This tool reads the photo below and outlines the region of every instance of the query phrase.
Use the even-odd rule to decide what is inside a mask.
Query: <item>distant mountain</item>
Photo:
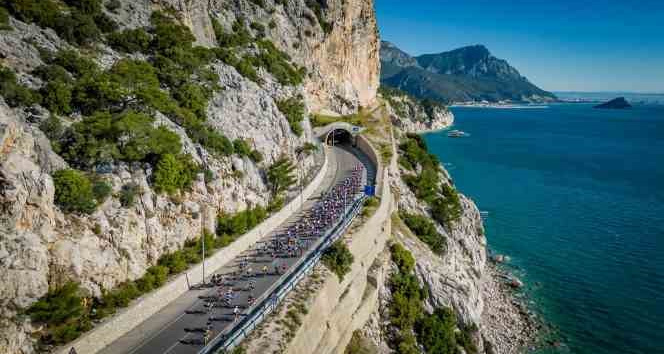
[[[481,45],[469,46],[437,54],[428,54],[412,57],[391,43],[383,41],[381,47],[381,82],[385,85],[398,88],[420,98],[429,98],[444,102],[490,101],[535,102],[546,102],[556,100],[556,96],[535,86],[504,60],[493,57],[487,48]]]
[[[594,108],[603,109],[624,109],[633,107],[627,102],[627,100],[623,97],[619,97],[611,100],[602,104],[595,106],[594,107]]]

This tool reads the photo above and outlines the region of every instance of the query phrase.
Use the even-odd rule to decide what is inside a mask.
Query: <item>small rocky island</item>
[[[619,97],[609,101],[596,106],[594,106],[594,108],[603,109],[625,109],[633,107],[627,102],[627,101],[624,97]]]

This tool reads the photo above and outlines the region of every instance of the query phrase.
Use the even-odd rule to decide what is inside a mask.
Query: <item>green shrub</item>
[[[56,171],[52,175],[55,188],[55,196],[54,201],[65,213],[77,212],[90,214],[96,209],[96,203],[93,191],[92,184],[87,176],[81,172],[70,169]]]
[[[457,191],[452,187],[448,185],[442,185],[441,192],[442,196],[435,199],[431,205],[432,209],[432,214],[435,219],[442,224],[446,225],[452,222],[459,220],[462,214],[462,210],[459,197]]]
[[[285,198],[280,195],[276,195],[278,196],[273,196],[270,201],[267,209],[269,213],[272,213],[278,211],[282,208],[285,203]]]
[[[122,206],[126,208],[129,208],[133,206],[135,201],[136,195],[140,193],[140,188],[137,184],[133,183],[129,183],[124,185],[120,191],[119,199]]]
[[[70,6],[74,7],[78,9],[83,13],[92,15],[101,12],[101,0],[65,0],[65,3]]]
[[[107,39],[110,46],[117,50],[129,53],[142,52],[146,52],[149,50],[151,39],[150,35],[144,30],[140,28],[135,29],[126,29],[120,32],[115,32],[110,34]]]
[[[104,291],[101,301],[103,307],[109,314],[114,313],[117,308],[127,307],[132,300],[140,296],[142,292],[134,282],[127,282],[117,286],[116,288],[110,291]]]
[[[46,337],[42,337],[41,340],[47,344],[51,344],[56,345],[68,343],[78,338],[82,334],[92,328],[90,321],[85,318],[83,318],[78,321],[67,323],[51,328]]]
[[[89,45],[98,41],[100,37],[101,32],[96,22],[94,17],[90,15],[77,10],[72,10],[70,14],[58,16],[54,28],[60,37],[70,43],[80,45]]]
[[[241,58],[238,58],[237,55],[230,50],[225,48],[216,48],[215,53],[218,59],[228,65],[232,66],[244,77],[252,81],[259,83],[260,79],[256,70],[253,65],[253,60],[251,56],[247,55]]]
[[[440,255],[444,253],[446,249],[446,238],[438,232],[430,219],[424,216],[402,212],[400,216],[408,227],[420,240],[428,245],[433,252]]]
[[[60,10],[58,5],[54,1],[48,0],[5,0],[2,5],[15,17],[21,21],[31,23],[33,22],[42,27],[49,27],[54,28],[58,17],[60,16]]]
[[[149,268],[148,267],[147,273],[148,273],[154,276],[154,283],[155,287],[159,287],[163,285],[167,280],[169,272],[169,269],[163,266],[157,265]]]
[[[214,30],[219,46],[222,48],[243,47],[251,43],[253,39],[251,35],[241,20],[236,20],[232,26],[232,33],[227,33],[215,18],[211,18]]]
[[[416,328],[416,332],[418,336],[418,341],[423,345],[426,354],[453,354],[457,353],[457,345],[455,335],[456,317],[450,308],[436,308],[433,314],[429,315],[424,315],[418,322]]]
[[[64,67],[57,64],[51,64],[49,65],[42,65],[37,68],[33,70],[32,74],[40,78],[46,82],[59,81],[69,84],[73,83],[71,76]]]
[[[407,250],[399,243],[393,243],[390,247],[391,257],[392,261],[396,264],[398,268],[401,273],[411,273],[414,269],[415,261],[411,253]]]
[[[96,74],[99,70],[95,62],[90,59],[80,55],[75,50],[61,50],[51,59],[49,64],[61,66],[73,75],[77,77],[81,77],[88,74]]]
[[[293,86],[302,83],[305,73],[303,68],[298,69],[290,63],[290,56],[276,48],[270,40],[265,39],[257,42],[258,47],[260,50],[259,54],[255,57],[255,62],[257,66],[263,67],[275,77],[280,84]]]
[[[18,83],[16,74],[11,69],[0,66],[0,96],[2,96],[7,104],[11,107],[24,106],[28,106],[40,101],[39,95],[22,85]]]
[[[295,184],[296,180],[295,176],[292,175],[296,168],[288,157],[282,157],[273,163],[269,168],[267,174],[267,178],[272,190],[273,196],[278,196],[289,189],[289,188]]]
[[[249,0],[253,3],[262,8],[265,7],[266,3],[265,5],[265,0]]]
[[[156,165],[156,169],[154,173],[153,180],[155,188],[158,192],[164,192],[170,194],[174,194],[178,191],[190,187],[199,169],[192,159],[190,155],[182,155],[164,154]]]
[[[465,349],[463,350],[468,354],[478,354],[478,349],[472,338],[472,332],[477,332],[477,327],[473,325],[472,327],[463,328],[458,332],[455,333],[456,343]]]
[[[145,273],[141,278],[136,280],[136,284],[138,288],[142,293],[146,293],[152,290],[156,287],[155,283],[156,283],[154,275],[150,273]]]
[[[257,32],[259,37],[264,37],[265,35],[265,26],[260,23],[256,22],[252,22],[249,27]]]
[[[307,142],[303,144],[303,146],[296,148],[296,153],[299,154],[303,153],[307,155],[309,155],[313,152],[317,151],[318,147],[314,144],[310,142]]]
[[[188,120],[184,125],[190,138],[194,141],[200,143],[204,146],[211,152],[214,154],[222,156],[231,156],[234,152],[234,147],[232,142],[227,137],[199,121],[194,119],[195,120]]]
[[[251,158],[255,150],[252,150],[246,140],[242,139],[237,139],[233,141],[234,148],[234,152],[239,155],[242,156],[246,156]]]
[[[277,27],[277,25],[273,18],[269,23],[268,26],[271,29],[273,29]]]
[[[216,233],[220,236],[227,235],[235,237],[245,233],[252,229],[265,219],[267,218],[267,210],[261,206],[256,206],[256,207],[245,210],[232,215],[220,214],[217,220],[217,228]]]
[[[215,244],[216,248],[222,248],[227,246],[231,244],[234,240],[232,236],[224,234],[225,235],[218,236],[215,240]]]
[[[6,8],[0,7],[0,30],[11,30],[12,28],[10,24],[9,23],[9,13]]]
[[[424,200],[431,208],[434,219],[442,224],[446,225],[461,218],[462,210],[459,197],[454,187],[441,183],[440,174],[440,162],[435,156],[429,153],[425,142],[420,136],[413,134],[408,134],[405,140],[399,146],[401,154],[399,161],[406,169],[415,171],[417,166],[422,170],[417,174],[405,174],[403,178],[406,183],[419,199]]]
[[[249,158],[256,163],[259,163],[263,161],[263,155],[257,150],[252,150],[249,155]]]
[[[397,343],[397,354],[421,354],[415,337],[411,332],[401,332],[396,339]]]
[[[73,124],[67,132],[62,140],[63,157],[69,162],[78,166],[89,167],[115,160],[156,162],[162,154],[180,151],[181,147],[179,136],[164,126],[153,127],[153,118],[145,114],[132,111],[128,111],[114,116],[106,112],[101,112],[85,118],[81,122]]]
[[[96,25],[101,32],[107,34],[115,31],[119,28],[118,24],[104,13],[100,12],[94,16],[94,20]]]
[[[100,204],[104,202],[112,192],[112,188],[109,183],[103,180],[98,180],[93,183],[92,191],[98,204]]]
[[[188,27],[175,21],[164,12],[157,11],[152,13],[151,20],[153,36],[150,47],[151,47],[153,51],[161,53],[170,57],[174,56],[177,52],[174,48],[190,47],[195,40],[195,38]]]
[[[64,128],[61,123],[60,119],[55,116],[51,116],[42,122],[39,126],[40,130],[52,141],[58,141],[62,136],[64,132]]]
[[[190,110],[198,117],[202,119],[206,118],[207,103],[209,98],[205,90],[199,85],[188,83],[181,86],[173,91],[173,97],[179,102],[180,106]]]
[[[55,80],[47,83],[40,91],[42,98],[42,104],[50,111],[57,114],[70,114],[72,111],[71,105],[72,95],[72,87],[64,81],[59,80]]]
[[[125,96],[128,92],[124,89],[120,83],[113,81],[110,75],[106,73],[98,74],[94,73],[90,73],[77,80],[73,90],[72,103],[85,115],[90,115],[99,111],[112,109],[116,110],[121,107]]]
[[[52,344],[56,345],[65,343],[75,339],[82,333],[90,329],[91,325],[86,315],[86,310],[83,306],[81,291],[77,283],[69,282],[60,287],[49,290],[47,294],[31,305],[26,312],[34,322],[45,324],[46,327],[42,334],[41,341],[46,344]]]
[[[27,314],[31,317],[32,321],[56,325],[65,323],[82,315],[84,310],[81,304],[82,302],[81,291],[78,283],[68,282],[62,286],[50,290],[39,300],[30,306],[27,310]]]
[[[175,252],[173,253],[164,255],[158,260],[158,265],[168,268],[170,274],[176,274],[181,272],[187,269],[188,267],[187,259],[184,256],[182,252]]]
[[[425,291],[421,288],[417,279],[413,273],[415,261],[410,252],[404,248],[401,244],[393,243],[390,247],[392,261],[397,265],[398,271],[391,276],[389,280],[389,285],[392,292],[392,300],[388,306],[390,322],[393,326],[397,327],[399,331],[395,339],[394,345],[399,353],[418,353],[416,340],[412,333],[413,327],[422,314],[423,310],[422,305],[425,295]]]
[[[361,213],[363,217],[367,217],[378,207],[379,203],[379,201],[377,197],[370,197],[365,200],[363,204],[362,213]]]
[[[326,6],[326,2],[322,2],[319,0],[307,0],[306,3],[309,8],[313,11],[321,27],[326,34],[332,31],[332,24],[326,21],[323,12],[323,6]]]
[[[301,123],[304,118],[304,103],[299,99],[292,97],[285,100],[275,102],[278,108],[284,115],[285,115],[290,126],[291,130],[295,135],[300,136],[303,132],[303,128],[301,127]]]
[[[340,282],[343,281],[345,275],[351,270],[351,266],[355,258],[341,239],[332,244],[324,253],[321,258],[321,260],[326,267],[336,274]]]
[[[107,10],[111,12],[115,12],[122,7],[122,4],[120,0],[111,0],[107,2],[105,6]]]

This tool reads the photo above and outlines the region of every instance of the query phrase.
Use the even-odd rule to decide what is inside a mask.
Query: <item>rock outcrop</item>
[[[268,29],[266,35],[309,73],[302,85],[294,87],[281,86],[264,70],[260,68],[261,86],[245,78],[232,67],[219,62],[213,63],[213,70],[220,76],[220,89],[210,101],[207,109],[208,123],[231,139],[242,138],[263,155],[264,161],[258,164],[246,157],[215,157],[188,137],[184,129],[160,114],[155,116],[155,124],[165,126],[179,135],[185,152],[209,171],[212,178],[200,174],[189,191],[177,199],[156,193],[149,182],[153,171],[141,164],[116,164],[101,176],[112,186],[113,194],[90,215],[66,215],[54,203],[54,185],[50,173],[69,166],[53,150],[38,124],[50,114],[10,108],[0,98],[0,272],[3,280],[0,286],[0,353],[28,354],[34,351],[35,340],[30,334],[35,330],[25,316],[18,316],[18,312],[45,294],[49,288],[68,280],[79,282],[92,295],[100,295],[102,290],[139,277],[163,254],[178,249],[187,241],[199,236],[203,229],[214,230],[219,212],[233,213],[253,205],[267,205],[268,188],[264,168],[282,155],[296,159],[296,149],[313,138],[308,120],[303,121],[304,133],[299,137],[292,133],[286,118],[276,105],[276,101],[298,94],[304,95],[307,112],[327,108],[344,114],[374,102],[379,79],[378,37],[372,1],[328,1],[322,13],[331,30],[326,32],[304,0],[292,0],[280,5],[268,0],[264,9],[249,0],[230,1],[122,0],[120,8],[109,15],[126,29],[147,26],[153,10],[172,8],[191,29],[199,45],[214,46],[216,42],[210,15],[229,27],[237,17],[261,23]],[[11,18],[12,31],[0,31],[0,63],[16,71],[21,82],[36,88],[42,83],[28,73],[43,63],[37,48],[53,51],[72,48],[52,31]],[[133,207],[122,207],[117,196],[122,187],[129,183],[138,185],[140,192]],[[103,45],[97,61],[106,68],[121,56]],[[315,156],[298,159],[301,168],[311,175],[315,174]]]
[[[420,101],[404,93],[394,93],[390,94],[384,94],[389,103],[388,110],[393,125],[401,131],[407,133],[419,133],[430,132],[444,129],[450,127],[454,121],[454,116],[452,112],[444,106],[432,101]]]
[[[619,97],[610,100],[604,103],[595,106],[592,108],[601,109],[625,109],[630,108],[633,106],[623,97]]]

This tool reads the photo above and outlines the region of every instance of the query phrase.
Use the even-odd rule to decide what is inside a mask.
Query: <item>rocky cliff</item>
[[[373,7],[373,1],[307,1],[303,0],[291,1],[277,1],[273,7],[270,1],[265,1],[266,6],[257,6],[250,1],[227,1],[218,0],[209,2],[208,9],[228,29],[237,18],[265,24],[265,35],[273,41],[277,47],[290,55],[295,62],[308,69],[308,79],[304,86],[307,102],[312,111],[329,110],[342,114],[354,112],[359,106],[368,106],[374,103],[379,83],[379,44],[376,20]],[[196,25],[201,28],[194,33],[201,33],[197,37],[200,42],[208,43],[208,25],[203,21]],[[324,18],[317,19],[317,14],[309,4],[316,3],[325,13]]]
[[[428,296],[425,301],[425,311],[431,313],[434,309],[446,307],[453,309],[458,321],[459,328],[479,328],[481,332],[477,332],[472,339],[481,354],[485,351],[482,333],[492,331],[484,326],[482,316],[485,309],[485,268],[487,261],[486,249],[487,245],[480,213],[473,201],[459,193],[460,209],[460,218],[456,221],[445,225],[435,221],[432,208],[421,199],[417,198],[412,190],[404,181],[404,177],[413,173],[400,164],[393,164],[390,171],[393,194],[396,198],[396,213],[416,215],[420,215],[432,220],[436,230],[445,241],[445,252],[441,254],[436,253],[416,236],[400,219],[393,216],[392,241],[402,243],[415,259],[415,273],[421,285],[426,289]],[[389,261],[382,263],[381,270],[385,275],[385,282],[378,285],[378,304],[358,336],[367,342],[366,347],[371,347],[378,353],[388,353],[395,352],[394,343],[397,336],[396,331],[390,321],[389,308],[393,300],[389,284],[390,274],[394,273],[395,265]],[[398,128],[394,130],[395,138],[402,137],[411,130],[413,118],[411,110],[397,114],[393,106],[390,111],[393,124]],[[452,186],[451,178],[445,169],[441,167],[440,176],[442,185]],[[404,153],[398,149],[401,159]],[[421,133],[423,129],[415,129]]]
[[[403,133],[420,133],[436,131],[450,127],[454,121],[454,115],[447,107],[437,102],[430,100],[419,100],[401,91],[384,87],[381,87],[381,95],[388,103],[387,108],[392,124]]]
[[[49,140],[39,127],[51,114],[40,106],[11,108],[0,98],[0,270],[3,280],[0,290],[0,353],[33,353],[35,344],[34,329],[27,317],[19,313],[52,288],[66,281],[79,282],[93,297],[125,281],[138,278],[162,255],[182,247],[185,242],[199,236],[204,229],[215,230],[217,214],[243,210],[252,205],[267,205],[269,190],[265,175],[266,168],[279,157],[288,156],[295,160],[299,147],[313,139],[307,118],[302,123],[303,133],[299,136],[292,131],[288,119],[276,104],[289,97],[303,95],[306,112],[324,109],[345,113],[375,101],[379,70],[377,30],[372,1],[327,1],[317,7],[304,0],[277,1],[138,1],[120,0],[117,9],[103,11],[123,28],[149,27],[151,12],[158,10],[172,11],[191,29],[197,44],[215,48],[217,40],[211,17],[228,29],[238,19],[254,24],[251,29],[257,37],[260,31],[308,73],[301,85],[283,85],[264,69],[258,69],[259,83],[242,75],[232,66],[216,60],[209,67],[217,74],[219,90],[214,93],[205,108],[208,124],[230,139],[243,139],[264,157],[261,163],[239,154],[221,158],[194,140],[185,129],[157,111],[154,123],[179,135],[183,150],[208,172],[197,175],[190,189],[175,198],[155,191],[151,182],[154,171],[146,164],[114,163],[100,174],[112,189],[111,195],[89,215],[64,213],[54,202],[53,172],[70,167],[53,149]],[[43,82],[31,72],[44,63],[41,52],[76,48],[62,39],[51,29],[20,21],[11,16],[9,23],[12,29],[0,32],[0,63],[17,73],[19,82],[38,89]],[[105,69],[127,55],[99,43],[83,51],[93,53],[96,62]],[[119,198],[120,190],[128,183],[137,186],[136,202],[130,207],[123,206]],[[317,162],[314,155],[305,157],[297,155],[301,168],[313,176]],[[69,124],[80,121],[81,113],[75,112],[62,120]],[[140,60],[141,55],[129,55]]]

